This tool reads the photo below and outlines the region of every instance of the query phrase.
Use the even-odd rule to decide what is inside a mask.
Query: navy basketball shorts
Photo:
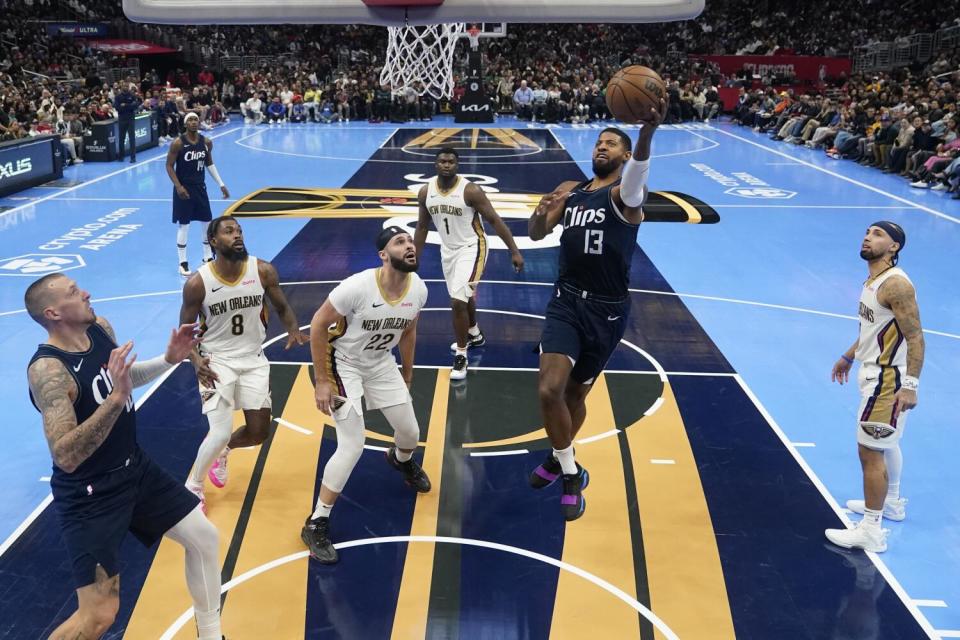
[[[541,340],[541,353],[555,353],[567,355],[574,364],[571,374],[573,380],[582,384],[592,384],[603,369],[625,332],[630,303],[629,298],[621,302],[611,303],[584,299],[563,289],[556,288],[546,311]]]
[[[144,546],[151,546],[199,504],[198,498],[147,457],[142,451],[136,451],[125,466],[87,480],[60,480],[51,483],[56,511],[70,559],[76,589],[95,583],[98,563],[111,578],[119,572],[119,553],[122,540],[129,530]]]
[[[179,196],[174,187],[172,222],[178,224],[188,224],[193,221],[207,222],[212,220],[212,214],[205,184],[185,184],[184,186],[189,193],[190,198],[184,199]]]

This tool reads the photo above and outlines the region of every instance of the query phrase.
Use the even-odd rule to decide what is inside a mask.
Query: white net
[[[421,95],[428,93],[436,99],[451,98],[454,89],[453,62],[456,44],[465,27],[464,23],[447,23],[418,26],[388,27],[388,43],[385,63],[380,75],[381,85],[390,84],[394,91],[412,86]]]

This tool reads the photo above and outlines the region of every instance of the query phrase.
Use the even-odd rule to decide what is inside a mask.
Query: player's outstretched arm
[[[464,194],[465,203],[479,212],[483,219],[489,223],[511,252],[511,260],[516,272],[523,271],[524,261],[510,230],[494,209],[485,192],[475,183],[469,183],[466,188]]]
[[[577,181],[564,181],[552,192],[542,197],[528,223],[528,234],[532,240],[537,241],[547,236],[563,217],[565,203],[573,188],[577,185]]]
[[[343,317],[336,309],[328,298],[315,313],[311,321],[309,338],[315,379],[315,398],[318,409],[327,415],[331,415],[331,403],[333,392],[327,370],[327,363],[329,340],[329,327],[339,322]]]
[[[430,215],[426,207],[426,200],[428,188],[425,184],[418,193],[418,219],[415,231],[414,238],[415,249],[418,257],[422,255],[422,251],[429,231]]]
[[[308,337],[300,331],[297,318],[287,301],[280,286],[278,273],[273,265],[266,261],[258,260],[258,270],[263,287],[267,296],[287,330],[288,337],[285,349],[305,344],[309,341]]]
[[[409,389],[412,382],[414,367],[414,362],[416,342],[416,333],[419,316],[403,332],[398,343],[398,349],[401,361],[401,374]]]
[[[112,351],[108,365],[108,370],[114,382],[113,390],[93,414],[82,423],[78,424],[73,404],[78,392],[76,383],[67,371],[63,363],[53,358],[40,358],[28,368],[28,379],[33,398],[42,415],[45,435],[54,463],[67,473],[72,473],[95,452],[111,432],[128,399],[131,389],[129,371],[136,357],[126,360],[133,345],[129,343]]]
[[[166,160],[166,170],[167,174],[174,186],[177,194],[181,199],[189,199],[189,193],[186,189],[180,182],[176,174],[175,167],[176,160],[182,148],[182,141],[178,138],[171,143]]]
[[[646,199],[648,191],[647,184],[652,139],[662,121],[665,110],[665,103],[661,98],[661,106],[659,110],[651,108],[649,116],[644,120],[631,156],[625,163],[621,175],[621,182],[610,191],[614,202],[625,218],[632,224],[640,224],[643,220],[642,204]]]

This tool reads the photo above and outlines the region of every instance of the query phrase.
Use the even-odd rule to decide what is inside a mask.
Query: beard
[[[864,260],[869,261],[877,259],[883,255],[879,254],[873,252],[869,249],[862,248],[859,255]]]
[[[415,261],[412,265],[407,263],[404,258],[397,258],[391,255],[389,256],[391,265],[393,268],[402,273],[406,273],[417,272],[419,265],[419,260]]]
[[[602,179],[605,178],[619,168],[620,164],[610,159],[605,160],[597,159],[593,159],[592,164],[592,170],[597,177]]]
[[[228,247],[224,247],[216,252],[225,258],[224,259],[235,262],[240,261],[245,261],[248,257],[248,253],[245,247],[236,250],[232,245]]]

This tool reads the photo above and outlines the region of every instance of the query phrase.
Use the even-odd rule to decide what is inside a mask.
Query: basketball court
[[[445,116],[405,125],[355,123],[258,126],[234,122],[212,131],[218,168],[234,199],[211,199],[214,212],[239,216],[250,253],[272,262],[303,328],[337,282],[378,262],[373,239],[384,226],[416,224],[415,193],[432,174],[434,153],[447,144],[460,152],[460,173],[482,186],[516,237],[527,267],[518,275],[495,235],[478,297],[479,320],[488,346],[470,352],[470,374],[464,383],[449,380],[451,323],[436,234],[431,232],[419,272],[429,286],[429,303],[420,317],[412,394],[422,434],[416,457],[433,480],[433,492],[415,497],[383,460],[391,430],[378,412],[368,414],[365,451],[338,504],[331,528],[341,561],[329,567],[310,561],[299,535],[336,442],[332,421],[315,409],[309,348],[285,350],[281,322],[272,316],[264,351],[272,363],[273,433],[262,447],[234,452],[226,489],[206,488],[209,516],[221,533],[224,633],[229,640],[325,638],[461,638],[902,639],[960,637],[960,561],[955,550],[960,528],[954,379],[960,352],[960,298],[950,265],[960,233],[960,204],[889,176],[725,124],[663,125],[654,140],[649,187],[679,219],[704,222],[684,193],[720,214],[717,224],[650,222],[641,226],[631,272],[631,318],[623,340],[588,399],[588,419],[576,443],[578,460],[592,472],[585,517],[565,524],[557,506],[559,489],[530,490],[526,476],[549,448],[537,403],[537,342],[556,271],[559,233],[536,243],[527,238],[526,221],[543,192],[591,173],[591,150],[602,125],[538,125],[503,117],[489,125],[462,125]],[[0,200],[0,393],[8,418],[0,460],[0,638],[44,638],[77,604],[49,492],[50,459],[39,416],[28,402],[25,367],[43,333],[21,308],[25,286],[39,275],[62,270],[92,294],[95,309],[145,358],[160,353],[178,316],[183,280],[178,273],[163,147],[141,154],[137,164],[83,165],[68,170],[63,181]],[[909,516],[903,523],[888,522],[890,550],[882,555],[844,551],[827,543],[822,531],[846,521],[845,500],[863,495],[855,442],[857,390],[830,384],[830,367],[857,332],[856,304],[867,269],[858,254],[864,230],[878,218],[902,224],[909,238],[900,262],[917,286],[927,348],[920,400],[903,443]],[[106,638],[195,638],[180,547],[166,540],[148,550],[128,536],[123,549],[120,614]],[[172,474],[185,479],[206,430],[192,367],[183,363],[154,384],[136,390],[140,446]],[[191,267],[201,256],[198,227],[188,240]]]

